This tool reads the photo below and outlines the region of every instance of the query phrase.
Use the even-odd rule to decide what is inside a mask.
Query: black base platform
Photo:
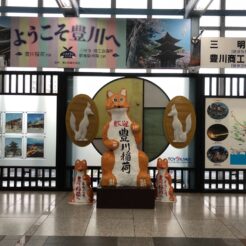
[[[153,209],[155,206],[155,191],[153,187],[149,188],[133,187],[98,187],[97,190],[97,208],[130,208]]]

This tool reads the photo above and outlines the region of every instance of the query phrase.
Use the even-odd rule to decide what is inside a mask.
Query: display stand
[[[99,186],[97,189],[97,208],[112,208],[145,209],[153,209],[155,206],[155,191],[154,187],[147,188],[135,187],[103,187]]]

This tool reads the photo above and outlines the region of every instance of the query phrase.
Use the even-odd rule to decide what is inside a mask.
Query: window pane
[[[39,14],[31,13],[6,13],[6,16],[14,16],[29,17],[37,17],[38,15]]]
[[[225,37],[246,37],[246,31],[242,31],[238,30],[240,31],[225,31]]]
[[[95,72],[110,72],[110,69],[106,69],[94,68],[79,68],[78,71],[81,72],[92,72],[90,73]]]
[[[216,78],[212,78],[211,88],[212,90],[211,91],[211,95],[212,95],[216,96],[217,94],[217,82],[216,84],[217,80]]]
[[[202,16],[200,19],[200,26],[220,26],[220,17],[216,16]]]
[[[209,96],[210,90],[210,82],[209,78],[205,78],[204,90],[204,94],[205,96]]]
[[[225,85],[225,94],[226,96],[230,96],[231,94],[231,83],[230,78],[226,78]]]
[[[42,71],[58,71],[59,72],[64,71],[64,68],[42,68]]]
[[[199,73],[216,74],[219,74],[219,69],[215,68],[200,68],[199,71]]]
[[[152,15],[152,18],[155,19],[182,19],[185,17],[181,15]]]
[[[233,16],[228,16],[226,17],[225,18],[225,26],[243,27],[246,27],[246,17],[239,16],[235,17]]]
[[[145,73],[146,71],[146,69],[115,69],[115,72],[118,73]]]
[[[116,0],[116,8],[127,8],[134,9],[132,8],[139,9],[146,9],[147,7],[147,0],[138,1],[128,0]]]
[[[138,18],[146,19],[147,17],[147,15],[116,15],[116,18],[133,18],[138,19],[136,18],[140,19]]]
[[[213,10],[219,10],[220,8],[220,0],[213,0],[213,1],[208,8],[210,11],[210,9]]]
[[[110,15],[96,14],[80,14],[80,17],[87,18],[109,18],[112,16]]]
[[[5,67],[6,71],[37,71],[37,68],[35,67],[6,67],[6,69]]]
[[[86,8],[110,8],[111,6],[111,0],[102,0],[104,1],[100,0],[81,0],[80,2],[80,6]]]
[[[220,37],[220,31],[216,30],[204,30],[204,31],[201,36],[202,37]]]
[[[239,83],[239,95],[242,96],[244,95],[244,78],[240,78]]]
[[[36,0],[31,0],[33,1],[27,0],[6,0],[6,6],[13,6],[28,7],[37,7],[38,5],[38,1]]]
[[[225,74],[245,74],[246,73],[246,69],[237,68],[239,69],[231,68],[225,68]]]
[[[153,9],[183,9],[184,7],[184,1],[182,0],[152,0],[152,5]]]
[[[151,69],[151,73],[183,73],[183,70],[181,69]]]
[[[43,7],[58,7],[58,5],[56,1],[57,0],[43,0]]]
[[[44,14],[41,16],[46,17],[64,17],[64,15],[62,14],[54,14],[46,13],[48,14]]]
[[[226,9],[235,10],[246,10],[246,1],[244,0],[226,0]]]
[[[232,96],[237,96],[238,95],[237,90],[238,92],[237,79],[238,78],[233,78],[232,81]]]

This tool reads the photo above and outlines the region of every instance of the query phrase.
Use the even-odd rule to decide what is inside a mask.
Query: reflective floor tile
[[[117,246],[154,246],[154,243],[153,238],[139,237],[119,237],[117,240]]]
[[[235,238],[235,237],[232,233],[224,224],[219,221],[215,220],[179,220],[179,222],[187,238],[188,237],[211,238]]]
[[[88,223],[88,219],[78,218],[64,217],[48,217],[39,227],[35,233],[34,236],[41,235],[48,235],[50,236],[54,235],[59,236],[65,235],[70,236],[83,236],[85,233],[86,228]]]
[[[45,243],[44,245],[47,246],[59,246],[57,245],[62,246],[117,246],[117,238],[115,237],[78,237],[72,236],[70,237],[65,236],[61,237],[49,237]]]
[[[243,246],[243,245],[239,240],[235,239],[226,239],[228,240],[213,238],[168,238],[154,238],[154,245],[157,246],[202,246]]]
[[[94,205],[84,204],[86,205],[73,205],[66,203],[53,208],[55,209],[51,212],[50,217],[57,217],[55,216],[64,217],[85,218],[89,218],[91,215],[94,208]]]
[[[159,203],[155,209],[134,209],[133,212],[134,219],[140,219],[145,218],[147,219],[145,220],[154,218],[171,219],[175,219],[175,217],[172,211],[168,205],[166,204],[161,205]]]
[[[92,219],[122,219],[133,219],[133,210],[131,209],[101,209],[95,208],[92,213]]]
[[[245,218],[244,220],[240,219],[242,220],[238,220],[232,219],[234,220],[223,220],[223,223],[225,223],[227,227],[228,228],[237,235],[236,236],[236,237],[241,238],[246,238],[246,222]]]
[[[155,219],[137,219],[139,220],[134,220],[135,236],[138,237],[185,237],[184,233],[178,222],[175,220]]]
[[[88,225],[85,235],[88,236],[111,236],[115,237],[128,236],[132,237],[134,236],[134,232],[133,219],[115,219],[107,218],[109,219],[102,218],[104,219],[91,219]]]
[[[0,234],[3,235],[23,235],[32,225],[35,222],[36,218],[0,218]]]
[[[172,210],[173,213],[177,219],[192,220],[192,219],[197,220],[202,220],[200,219],[209,220],[215,220],[216,218],[216,217],[212,211],[204,205],[200,206],[193,206],[193,204],[189,205],[191,206],[183,206],[178,205],[173,207]]]
[[[25,246],[43,246],[47,240],[49,238],[46,236],[35,236],[31,237],[26,243]]]

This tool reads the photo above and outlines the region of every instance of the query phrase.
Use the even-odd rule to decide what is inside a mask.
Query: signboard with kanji
[[[61,18],[11,18],[11,57],[10,62],[11,66],[58,67],[76,68],[77,67],[108,67],[112,68],[125,66],[125,20],[105,19]]]
[[[246,68],[246,51],[245,46],[246,42],[246,38],[208,38],[206,37],[201,39],[201,67],[206,68]]]

